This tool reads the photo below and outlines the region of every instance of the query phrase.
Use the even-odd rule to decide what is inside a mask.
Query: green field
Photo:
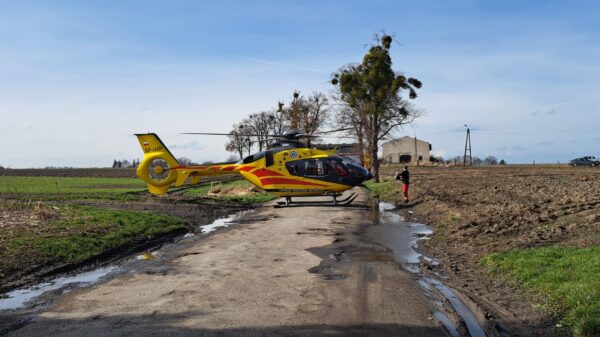
[[[553,246],[549,247],[521,250],[517,249],[485,257],[480,261],[493,275],[502,275],[530,290],[540,299],[539,309],[550,311],[563,318],[562,324],[570,329],[575,336],[600,336],[600,247],[578,248]]]
[[[102,178],[80,177],[33,177],[11,176],[0,176],[0,193],[21,194],[107,194],[125,192],[138,191],[145,188],[145,183],[139,179],[135,178]]]
[[[32,198],[36,200],[79,199],[96,199],[133,200],[137,198],[127,192],[145,191],[146,186],[144,182],[136,178],[101,178],[79,177],[33,177],[11,176],[0,176],[0,193],[12,195],[17,198]],[[210,188],[219,188],[226,192],[231,191],[248,189],[253,186],[245,180],[236,180],[225,182],[217,182],[185,190],[183,194],[192,197],[208,197],[216,199],[248,203],[260,203],[276,199],[276,196],[262,191],[252,191],[244,194],[224,193],[217,195],[209,195]]]

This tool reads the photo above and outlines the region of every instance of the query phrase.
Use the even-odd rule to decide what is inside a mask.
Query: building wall
[[[400,163],[401,156],[410,156],[410,160],[407,164],[416,165],[415,154],[415,139],[411,137],[403,137],[396,140],[388,142],[382,145],[383,158],[386,162],[393,163]],[[419,164],[426,164],[430,163],[430,143],[423,141],[417,139],[416,146],[416,155],[419,160]]]

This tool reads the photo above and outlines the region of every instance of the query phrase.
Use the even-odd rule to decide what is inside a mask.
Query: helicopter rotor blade
[[[231,132],[229,133],[214,133],[194,132],[184,132],[186,133],[181,133],[179,134],[192,135],[205,135],[226,136],[231,136],[235,134]],[[272,135],[268,134],[268,135],[248,134],[240,134],[240,136],[261,137],[285,137],[285,135]]]
[[[316,135],[302,134],[298,134],[293,136],[295,137],[293,138],[318,138],[321,137]]]
[[[328,139],[356,139],[356,137],[352,136],[323,136],[323,138]]]
[[[281,139],[290,139],[311,138],[313,139],[322,137],[329,138],[343,138],[345,137],[330,136],[324,135],[330,133],[352,130],[352,128],[344,128],[340,129],[316,132],[313,134],[309,134],[296,132],[292,132],[284,134],[244,134],[240,134],[240,136],[245,137],[255,137],[262,138],[266,137],[272,140]],[[230,136],[235,135],[233,132],[228,133],[223,133],[201,132],[186,132],[180,134],[191,135],[198,135],[221,136]],[[259,141],[263,142],[266,140],[261,140]],[[258,140],[253,142],[259,142]],[[354,138],[352,137],[346,137],[349,138]]]
[[[185,133],[181,133],[179,134],[194,135],[208,135],[225,136],[229,136],[233,134],[231,133],[205,133],[191,132],[187,132]]]
[[[263,143],[271,141],[275,141],[278,139],[271,138],[269,139],[263,139],[250,141],[249,143]]]
[[[321,134],[332,133],[336,132],[345,131],[354,130],[354,128],[342,128],[338,129],[324,131],[320,131],[315,133],[316,134]]]

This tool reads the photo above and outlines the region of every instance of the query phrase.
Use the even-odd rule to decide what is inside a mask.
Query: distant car
[[[600,165],[600,161],[598,161],[595,157],[591,156],[584,156],[586,157],[577,158],[570,161],[569,162],[570,165],[574,167],[577,166],[592,166],[592,167]]]

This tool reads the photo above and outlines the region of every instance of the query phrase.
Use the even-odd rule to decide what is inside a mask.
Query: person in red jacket
[[[402,171],[396,173],[395,178],[397,180],[401,180],[403,184],[402,189],[403,191],[404,203],[408,203],[409,201],[409,194],[408,196],[409,185],[410,175],[408,170],[408,166],[405,165]]]

